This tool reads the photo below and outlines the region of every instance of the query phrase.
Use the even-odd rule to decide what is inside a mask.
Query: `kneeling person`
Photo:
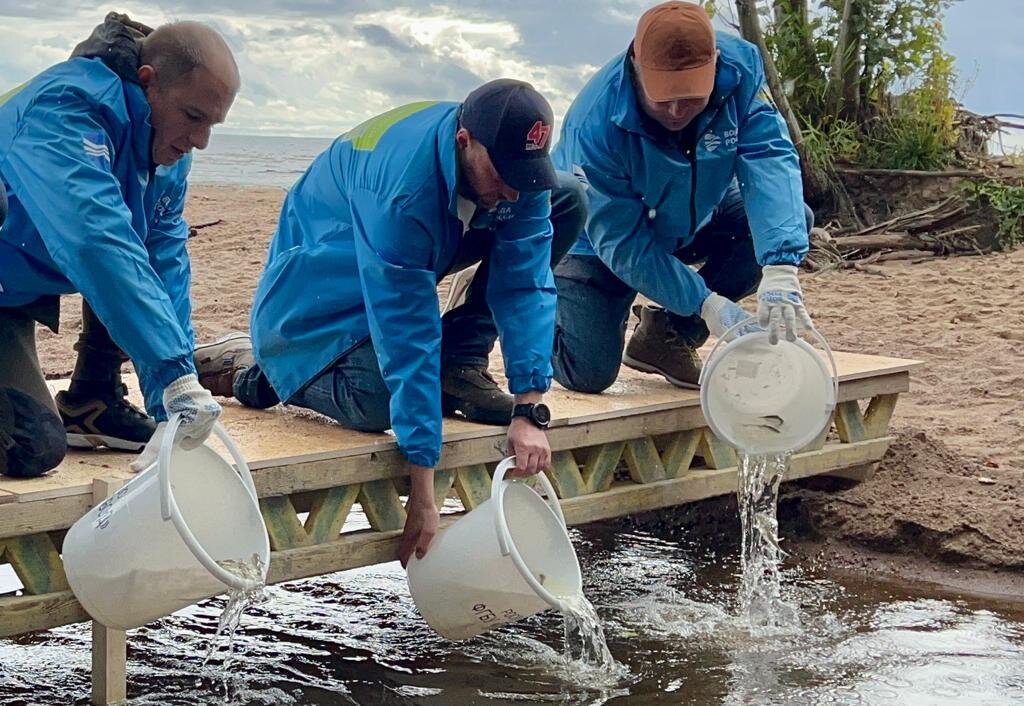
[[[553,113],[547,103],[529,84],[500,79],[475,90],[464,103],[422,102],[394,109],[351,130],[320,155],[287,196],[256,295],[251,320],[255,364],[234,377],[233,393],[243,404],[262,408],[281,401],[317,411],[352,429],[377,432],[392,428],[410,468],[412,487],[400,559],[406,564],[413,551],[422,556],[437,528],[438,514],[433,495],[433,471],[441,452],[443,411],[461,403],[441,387],[446,371],[475,370],[461,381],[481,392],[467,407],[484,409],[495,423],[509,423],[513,405],[486,372],[487,353],[500,333],[508,384],[517,405],[509,427],[508,444],[520,474],[532,474],[548,466],[550,458],[542,396],[550,385],[555,296],[550,262],[568,249],[583,224],[577,184],[566,178],[566,197],[556,201],[573,205],[576,225],[552,239],[551,190],[560,184],[548,156]],[[464,303],[441,317],[435,288],[445,274],[483,260]]]

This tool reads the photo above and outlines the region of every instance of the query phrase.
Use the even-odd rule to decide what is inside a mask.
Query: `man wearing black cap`
[[[541,400],[550,383],[555,300],[551,261],[565,253],[581,232],[584,217],[578,181],[556,176],[549,158],[553,118],[550,106],[530,85],[503,79],[477,88],[463,103],[421,102],[391,110],[352,129],[321,154],[287,195],[256,294],[251,320],[254,364],[234,374],[230,392],[247,407],[268,407],[281,401],[321,412],[347,427],[368,432],[393,429],[412,476],[406,529],[399,555],[404,565],[413,552],[422,557],[438,527],[433,494],[433,471],[442,450],[442,412],[462,411],[467,417],[509,425],[508,451],[516,456],[519,475],[534,474],[550,465],[550,451],[544,430],[550,415]],[[483,260],[464,303],[441,317],[435,288],[442,276]],[[500,391],[486,369],[488,352],[500,334],[511,398]]]

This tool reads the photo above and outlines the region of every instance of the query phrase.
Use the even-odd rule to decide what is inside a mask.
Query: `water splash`
[[[615,660],[608,647],[601,621],[594,606],[583,594],[580,593],[563,600],[564,644],[560,677],[571,683],[598,689],[609,689],[619,684],[629,673],[625,666]]]
[[[738,595],[739,612],[751,629],[793,628],[799,625],[799,618],[795,607],[783,600],[781,593],[780,563],[785,554],[780,545],[778,534],[777,505],[779,486],[789,464],[790,454],[754,454],[740,453],[737,495],[741,524],[741,577]]]
[[[239,560],[223,560],[216,562],[219,566],[239,577],[251,587],[242,589],[231,587],[228,592],[228,599],[218,621],[217,630],[210,640],[206,655],[201,666],[204,671],[215,657],[220,660],[220,667],[214,672],[220,676],[221,685],[224,690],[225,703],[230,702],[230,691],[228,681],[231,666],[236,656],[234,652],[235,636],[243,615],[250,607],[267,601],[264,579],[264,567],[262,559],[258,554],[253,554],[249,559]]]

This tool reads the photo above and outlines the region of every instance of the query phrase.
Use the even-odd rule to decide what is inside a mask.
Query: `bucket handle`
[[[503,502],[505,483],[523,482],[519,479],[504,479],[505,474],[515,466],[515,457],[510,457],[503,460],[496,468],[493,476],[491,490],[491,499],[494,503],[495,522],[498,542],[502,555],[509,557],[523,578],[535,593],[553,608],[561,612],[566,612],[563,602],[544,587],[534,576],[523,559],[511,536],[504,513]],[[544,473],[540,472],[534,476],[539,482],[546,496],[546,502],[563,528],[567,525],[556,492]]]
[[[164,521],[172,521],[186,545],[198,561],[217,579],[231,588],[242,590],[255,588],[256,582],[243,580],[237,575],[218,565],[196,538],[182,516],[171,489],[169,472],[171,452],[173,448],[174,440],[181,423],[181,416],[176,414],[168,421],[158,454],[157,469],[161,492],[161,513]],[[254,503],[258,503],[257,495],[249,468],[239,449],[220,423],[216,422],[211,430],[224,444],[234,460],[239,477]]]
[[[811,333],[824,351],[831,367],[831,377],[833,389],[832,406],[838,405],[838,396],[839,374],[832,350],[827,341],[816,328],[812,327],[804,330]],[[708,355],[708,360],[713,359],[722,343],[732,342],[732,335],[742,327],[749,324],[754,317],[750,317],[735,324],[730,328],[718,339]],[[705,374],[710,366],[703,366],[698,380],[698,386],[703,386],[705,379]]]

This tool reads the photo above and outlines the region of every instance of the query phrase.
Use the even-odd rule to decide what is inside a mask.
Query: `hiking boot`
[[[194,361],[200,385],[215,395],[225,397],[233,397],[233,382],[239,372],[255,364],[252,349],[251,337],[247,334],[239,332],[232,332],[220,337],[211,343],[196,346],[194,353]]]
[[[441,312],[442,315],[464,304],[468,295],[468,291],[472,283],[480,263],[478,263],[457,272],[452,278],[446,302]]]
[[[137,452],[142,450],[156,429],[156,422],[144,412],[127,400],[127,387],[121,382],[105,383],[101,385],[87,383],[76,385],[73,381],[71,390],[58,392],[55,397],[57,408],[66,433],[68,447],[76,448],[91,448],[106,447],[112,449]]]
[[[457,366],[442,371],[442,409],[444,414],[450,416],[458,413],[468,421],[496,425],[509,425],[515,398],[501,390],[486,368],[482,366]]]
[[[644,372],[661,375],[677,387],[698,389],[702,363],[695,349],[681,340],[674,328],[668,314],[664,309],[637,305],[632,310],[641,319],[625,349],[622,361],[626,366]]]

